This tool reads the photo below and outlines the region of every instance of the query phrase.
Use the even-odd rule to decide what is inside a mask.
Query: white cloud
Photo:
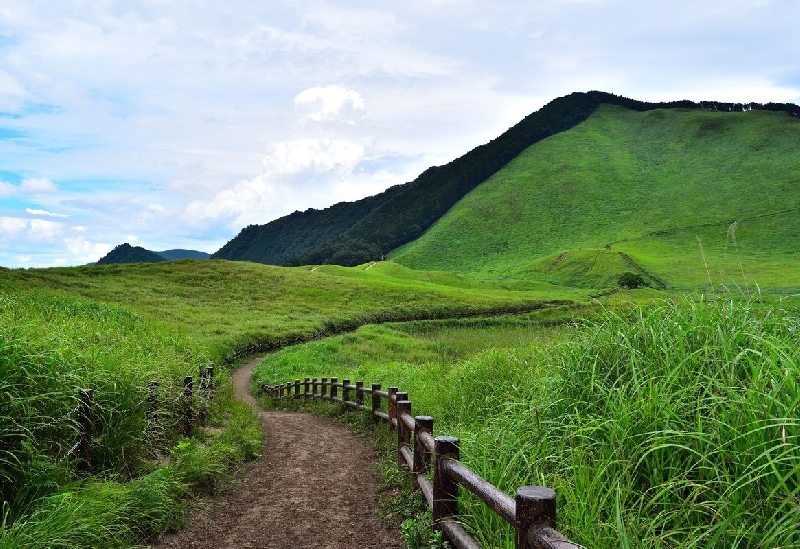
[[[64,239],[64,243],[69,251],[77,262],[82,263],[88,263],[96,261],[107,254],[112,250],[113,246],[100,242],[92,242],[81,236],[72,236]]]
[[[7,237],[16,235],[16,234],[20,233],[28,227],[28,221],[25,219],[13,217],[0,217],[0,235]]]
[[[317,122],[342,121],[352,124],[365,116],[366,105],[360,93],[342,86],[312,87],[303,91],[294,98],[294,103],[301,118]]]
[[[68,218],[68,215],[50,212],[46,210],[40,209],[26,208],[25,211],[32,215],[40,215],[52,217],[64,218]]]
[[[310,138],[278,143],[272,146],[270,152],[263,160],[264,168],[268,176],[280,176],[314,175],[326,172],[335,172],[339,175],[347,175],[364,155],[365,147],[361,144],[340,139],[323,138],[319,139]]]
[[[62,223],[52,221],[37,219],[31,219],[29,223],[29,234],[31,239],[35,241],[45,241],[52,240],[59,236],[62,232],[64,227]]]
[[[25,178],[20,185],[15,185],[0,181],[0,196],[16,196],[35,195],[55,192],[59,189],[48,179],[44,178]]]

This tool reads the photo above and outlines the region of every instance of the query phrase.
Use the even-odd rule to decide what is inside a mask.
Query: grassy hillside
[[[21,270],[0,269],[0,288],[39,288],[62,291],[108,303],[125,305],[158,320],[180,328],[201,342],[214,360],[223,360],[236,355],[354,327],[370,322],[465,315],[502,310],[528,310],[546,302],[586,298],[587,291],[558,288],[548,284],[533,284],[525,291],[509,291],[493,284],[483,284],[445,273],[416,272],[387,262],[371,268],[351,269],[333,266],[318,268],[286,268],[243,262],[184,260],[164,263]]]
[[[533,279],[589,287],[611,286],[623,271],[636,271],[652,284],[682,289],[702,287],[710,277],[714,284],[759,284],[763,287],[800,289],[800,270],[795,268],[800,235],[800,120],[785,113],[757,111],[727,113],[708,110],[669,109],[641,112],[604,104],[581,125],[535,144],[469,194],[422,237],[396,251],[391,259],[414,269],[443,270],[488,279]]]
[[[575,93],[554,100],[530,115],[493,140],[442,166],[431,167],[410,183],[394,186],[382,193],[354,202],[343,202],[322,210],[298,211],[264,225],[252,225],[243,229],[239,235],[213,255],[217,258],[252,261],[280,265],[335,264],[351,266],[380,258],[383,254],[417,238],[463,197],[531,145],[573,127],[591,115],[600,104],[609,103],[637,111],[648,111],[660,108],[710,109],[723,111],[739,111],[750,108],[782,112],[797,116],[800,107],[789,104],[748,105],[713,102],[694,103],[687,101],[664,103],[647,103],[598,91]]]

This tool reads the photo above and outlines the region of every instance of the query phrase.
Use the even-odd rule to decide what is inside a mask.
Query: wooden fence
[[[173,426],[179,426],[182,434],[186,436],[190,436],[195,425],[206,426],[206,411],[207,403],[213,399],[214,387],[214,366],[199,368],[197,392],[194,388],[194,377],[186,376],[183,381],[183,389],[175,400],[180,411],[178,419]],[[67,417],[74,412],[77,417],[78,430],[76,443],[60,461],[64,461],[73,454],[76,456],[76,470],[80,473],[90,473],[94,470],[91,461],[91,447],[93,443],[94,427],[94,416],[93,412],[94,398],[94,392],[91,388],[78,390],[79,404]],[[147,412],[148,430],[156,421],[159,398],[159,382],[152,381],[147,384],[148,392],[148,408]],[[195,415],[193,408],[193,398],[195,394],[205,401],[205,405],[200,407]]]
[[[408,393],[398,391],[398,387],[390,387],[384,392],[378,383],[366,388],[361,380],[352,384],[347,378],[340,381],[336,378],[306,379],[273,386],[262,385],[261,391],[274,400],[308,398],[337,402],[359,411],[368,411],[376,423],[382,421],[397,432],[397,461],[400,468],[410,471],[414,488],[421,492],[432,512],[435,528],[441,531],[445,539],[460,549],[479,549],[480,547],[458,521],[458,493],[461,486],[476,496],[515,529],[515,549],[577,549],[582,547],[573,543],[556,530],[556,496],[553,490],[545,487],[529,486],[519,488],[514,499],[478,475],[460,461],[459,439],[451,436],[433,436],[433,418],[426,416],[412,416]],[[369,408],[365,403],[365,395],[370,395]],[[387,400],[386,411],[382,407],[382,399]]]

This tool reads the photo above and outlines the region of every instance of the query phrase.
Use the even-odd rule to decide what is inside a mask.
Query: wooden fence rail
[[[384,392],[378,383],[366,388],[363,382],[334,378],[306,378],[273,386],[261,385],[261,391],[273,400],[308,398],[330,401],[361,411],[368,411],[375,422],[385,421],[397,434],[397,461],[399,467],[410,472],[414,488],[420,491],[432,512],[435,528],[441,531],[445,539],[460,549],[479,549],[480,547],[461,525],[458,519],[458,496],[460,487],[472,493],[515,529],[515,549],[578,549],[583,547],[573,543],[556,530],[556,494],[552,489],[538,486],[519,487],[514,499],[484,479],[461,462],[459,439],[453,436],[433,436],[433,418],[426,416],[412,416],[412,407],[407,393],[399,391],[397,387],[390,387]],[[365,395],[370,395],[370,406],[364,404]],[[387,403],[385,412],[381,402],[385,399]]]

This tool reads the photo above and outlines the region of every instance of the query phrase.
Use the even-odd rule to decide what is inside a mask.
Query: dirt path
[[[260,548],[325,549],[403,547],[398,534],[389,530],[377,517],[375,456],[367,442],[356,438],[345,428],[332,420],[299,413],[260,411],[266,434],[261,459],[251,466],[239,487],[222,496],[214,498],[193,514],[187,528],[176,534],[164,536],[152,549],[193,548],[246,549]],[[236,371],[233,377],[238,397],[256,408],[256,403],[247,391],[251,370],[259,361],[255,360]]]

